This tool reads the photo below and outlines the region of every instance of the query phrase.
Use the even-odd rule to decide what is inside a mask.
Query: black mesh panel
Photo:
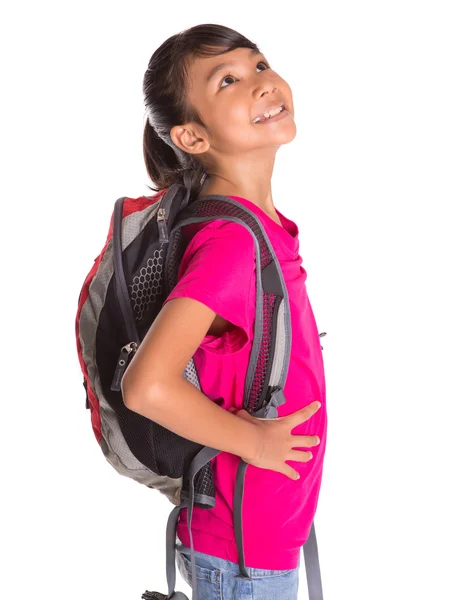
[[[96,337],[96,360],[101,381],[101,387],[108,402],[116,414],[122,434],[130,450],[139,461],[153,472],[173,478],[177,478],[185,474],[185,484],[187,471],[192,460],[203,446],[180,436],[149,419],[127,408],[120,391],[112,391],[110,387],[121,347],[130,342],[122,313],[117,299],[114,281],[115,273],[108,287],[104,308],[101,312]],[[159,242],[155,219],[151,219],[144,229],[122,253],[125,276],[140,342],[142,341],[162,306],[167,295],[165,290],[163,278],[163,262],[168,248]],[[202,468],[195,478],[195,492],[212,498],[216,495],[211,467],[209,464]],[[187,379],[200,390],[198,374],[192,360],[186,370]],[[182,253],[187,245],[180,243],[179,248]],[[195,502],[204,508],[209,506]],[[176,263],[180,262],[177,256]]]

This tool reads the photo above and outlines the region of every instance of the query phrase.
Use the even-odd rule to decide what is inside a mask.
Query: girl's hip
[[[257,598],[261,600],[297,600],[298,592],[300,560],[298,565],[295,569],[287,570],[269,570],[247,567],[251,580],[242,578],[238,564],[221,558],[195,551],[195,560],[197,583],[197,600],[251,600]],[[192,587],[191,552],[177,537],[176,548],[176,557],[179,571],[186,583]]]

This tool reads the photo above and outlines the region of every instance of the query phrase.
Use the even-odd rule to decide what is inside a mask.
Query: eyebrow
[[[206,78],[206,84],[208,84],[214,76],[219,71],[235,65],[235,60],[227,63],[221,63],[213,67],[209,73]],[[262,53],[258,49],[250,48],[249,58]]]

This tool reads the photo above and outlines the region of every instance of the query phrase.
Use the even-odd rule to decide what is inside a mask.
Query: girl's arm
[[[163,306],[131,361],[122,379],[122,394],[127,407],[185,438],[210,447],[252,460],[258,451],[257,426],[223,409],[200,391],[183,376],[184,370],[216,317],[216,313],[205,304],[187,297],[178,297],[170,300]]]

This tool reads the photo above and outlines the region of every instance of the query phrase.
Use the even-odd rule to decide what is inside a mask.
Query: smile
[[[275,112],[268,113],[264,113],[264,116],[257,117],[251,122],[254,124],[266,124],[279,121],[287,117],[290,113],[285,108],[282,104],[282,107]]]

